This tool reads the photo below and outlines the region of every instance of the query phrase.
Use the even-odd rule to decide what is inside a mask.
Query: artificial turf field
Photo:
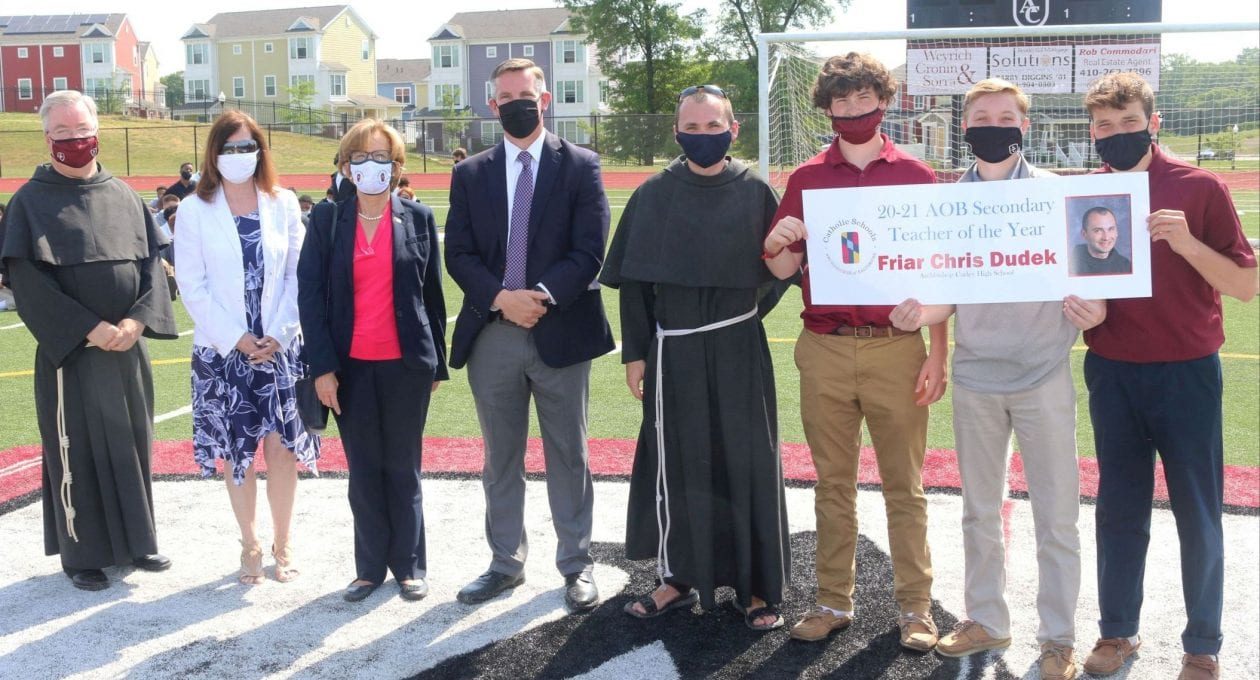
[[[43,556],[37,495],[1,496],[0,516],[0,677],[263,677],[604,678],[803,677],[967,680],[1037,678],[1035,538],[1026,496],[1016,493],[1005,509],[1014,645],[1007,651],[962,660],[906,652],[897,647],[885,520],[878,489],[868,480],[859,494],[858,623],[820,645],[791,642],[785,628],[762,636],[749,631],[729,608],[678,613],[653,621],[632,621],[619,610],[633,596],[652,588],[652,564],[624,560],[626,454],[638,429],[641,406],[628,395],[616,354],[592,362],[590,423],[593,455],[612,439],[618,464],[598,474],[593,552],[604,604],[588,615],[564,616],[558,577],[550,563],[555,544],[537,466],[530,477],[527,522],[532,550],[524,587],[478,608],[455,603],[454,592],[483,569],[489,557],[482,536],[478,429],[465,374],[455,370],[433,399],[427,430],[425,501],[431,595],[421,603],[406,603],[394,596],[392,582],[359,606],[341,602],[339,589],[353,576],[352,524],[345,498],[344,464],[330,445],[322,477],[301,482],[295,533],[303,577],[293,584],[245,588],[236,583],[236,531],[221,481],[197,481],[164,466],[154,489],[161,546],[177,565],[164,575],[109,569],[115,587],[98,594],[69,589],[55,558]],[[778,386],[793,564],[782,610],[790,624],[810,608],[814,594],[812,485],[807,475],[786,469],[802,447],[793,341],[800,331],[800,294],[793,290],[766,320]],[[1169,678],[1178,672],[1181,612],[1177,542],[1171,514],[1160,503],[1154,512],[1143,624],[1145,646],[1138,659],[1114,678]],[[1260,464],[1260,354],[1256,305],[1226,300],[1225,370],[1226,463],[1251,469]],[[1257,570],[1260,536],[1254,504],[1226,514],[1228,619],[1246,622],[1228,633],[1222,655],[1227,677],[1260,677],[1260,574]],[[14,313],[0,313],[0,474],[15,466],[5,450],[38,456],[37,444],[29,374],[35,344]],[[954,482],[929,493],[929,533],[935,573],[933,615],[944,630],[964,615],[959,520],[962,511]],[[190,437],[188,335],[176,341],[149,342],[155,378],[158,448],[164,461]],[[1077,616],[1077,656],[1082,660],[1095,636],[1093,512],[1088,502],[1081,507],[1082,585]],[[929,448],[953,449],[949,393],[932,409]],[[1078,397],[1078,448],[1084,458],[1094,456],[1077,348],[1073,355]],[[420,195],[445,222],[445,191]],[[446,279],[447,315],[458,312],[460,291]],[[604,289],[605,303],[617,335],[616,291]],[[629,192],[611,191],[614,227]],[[37,467],[23,471],[30,490],[38,487]],[[269,536],[266,503],[260,503],[261,534]],[[190,331],[193,325],[177,303],[180,330]]]

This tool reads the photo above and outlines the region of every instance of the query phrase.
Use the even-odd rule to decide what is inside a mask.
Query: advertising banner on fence
[[[1144,172],[949,184],[811,190],[803,192],[804,220],[808,231],[807,248],[813,304],[895,304],[912,297],[928,305],[1055,300],[1073,294],[1089,299],[1147,297],[1151,294],[1148,179]]]

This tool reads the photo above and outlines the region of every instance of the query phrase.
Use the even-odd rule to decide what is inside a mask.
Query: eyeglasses
[[[349,157],[350,163],[355,164],[363,163],[370,159],[370,160],[381,163],[389,163],[393,161],[391,152],[382,150],[369,153],[360,151],[352,152]]]
[[[246,154],[253,153],[259,150],[259,145],[254,139],[229,142],[224,144],[220,153],[224,155],[241,154]]]
[[[728,97],[722,89],[715,85],[700,85],[692,86],[682,90],[678,98],[679,101],[696,94],[702,92],[723,98],[724,99]]]

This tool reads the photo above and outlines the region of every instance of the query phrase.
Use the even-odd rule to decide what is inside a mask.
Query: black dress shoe
[[[412,580],[408,583],[399,582],[400,595],[404,600],[417,601],[422,599],[427,596],[429,590],[427,582],[422,578]]]
[[[599,598],[598,590],[591,574],[584,572],[565,576],[566,585],[564,599],[566,605],[571,612],[582,612],[592,610],[596,605]]]
[[[170,568],[172,564],[171,559],[159,554],[152,554],[133,559],[133,566],[141,570],[153,572],[164,571]]]
[[[458,601],[465,604],[478,604],[488,600],[507,590],[512,589],[524,583],[524,575],[511,576],[491,570],[486,572],[458,592],[457,597]]]
[[[356,584],[352,582],[345,590],[343,594],[343,599],[348,602],[358,602],[364,600],[374,592],[379,586],[379,584]]]
[[[64,571],[76,588],[88,591],[98,591],[106,589],[110,587],[110,581],[103,571],[99,569],[76,569],[67,567],[63,567]]]

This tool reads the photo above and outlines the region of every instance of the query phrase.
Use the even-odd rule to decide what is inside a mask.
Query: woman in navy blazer
[[[431,391],[448,378],[445,357],[445,312],[437,231],[432,211],[422,204],[390,195],[405,161],[405,145],[399,133],[380,121],[365,119],[353,126],[341,140],[342,173],[355,182],[356,195],[338,203],[322,203],[315,206],[298,267],[300,316],[303,328],[306,357],[320,400],[335,413],[349,465],[349,498],[354,519],[356,576],[343,595],[348,601],[361,601],[383,583],[387,570],[393,573],[404,599],[417,600],[427,595],[425,549],[420,480],[421,444]]]
[[[222,459],[231,504],[241,531],[241,583],[255,585],[263,581],[262,549],[255,532],[256,481],[253,460],[261,439],[268,473],[267,492],[274,528],[275,579],[284,582],[297,576],[288,543],[297,481],[296,461],[312,469],[319,451],[318,439],[307,434],[297,414],[294,385],[300,370],[296,267],[305,231],[295,195],[276,186],[276,173],[265,138],[255,121],[240,111],[227,111],[211,126],[196,194],[187,197],[176,215],[179,238],[176,276],[185,306],[194,322],[192,367],[194,456],[206,477],[214,474],[217,459]]]

